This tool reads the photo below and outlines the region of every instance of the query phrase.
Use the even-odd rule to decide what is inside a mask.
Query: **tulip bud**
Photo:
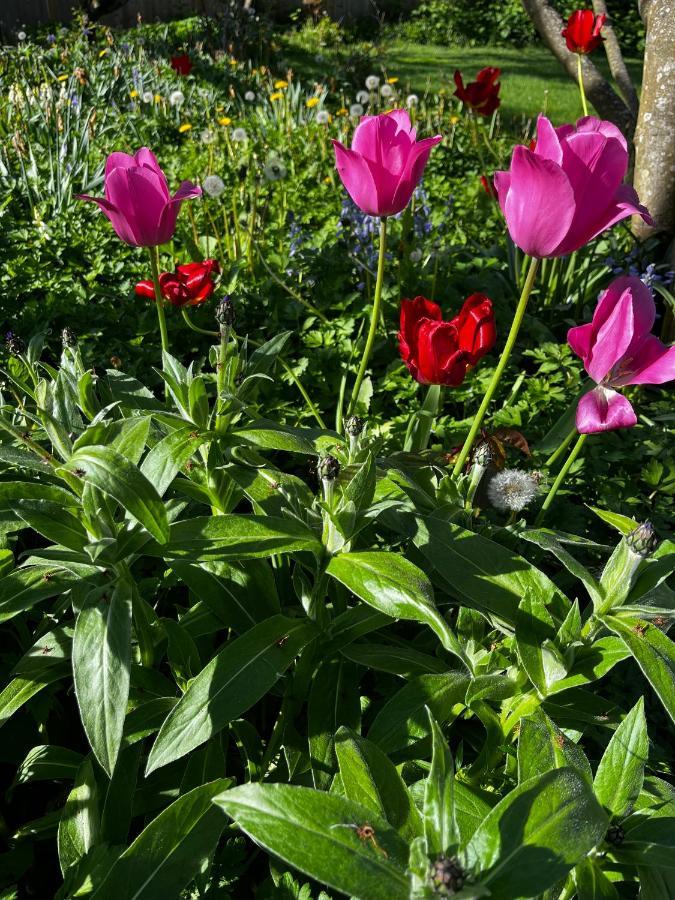
[[[235,313],[234,302],[230,295],[225,295],[218,304],[215,311],[215,318],[221,329],[230,327],[234,324],[235,318]]]
[[[658,538],[651,522],[647,521],[640,525],[633,531],[626,536],[626,543],[631,551],[641,557],[645,558],[651,554],[658,544]]]
[[[77,344],[77,337],[73,330],[68,326],[63,328],[61,335],[62,343],[64,348],[76,346]]]
[[[457,892],[461,891],[466,881],[466,874],[455,857],[448,857],[441,853],[432,864],[432,879],[437,895],[444,896],[451,896]]]
[[[6,335],[5,341],[7,350],[11,356],[18,357],[25,353],[26,346],[23,340],[17,335],[10,331]]]

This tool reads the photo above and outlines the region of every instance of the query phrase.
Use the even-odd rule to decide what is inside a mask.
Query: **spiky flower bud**
[[[363,431],[365,423],[361,417],[354,415],[346,419],[345,424],[345,431],[348,436],[353,437],[359,436]]]
[[[647,521],[640,525],[626,536],[626,542],[630,550],[636,554],[644,558],[651,554],[658,544],[658,538],[651,522]]]
[[[471,462],[484,468],[485,468],[489,465],[493,458],[493,453],[489,441],[485,440],[480,440],[473,448],[471,456]]]
[[[221,327],[231,327],[235,320],[235,314],[234,301],[230,295],[225,295],[216,306],[215,315],[216,320]]]
[[[340,472],[340,465],[338,460],[334,456],[327,455],[319,460],[317,468],[320,479],[327,481],[334,481],[338,476]]]
[[[606,834],[606,842],[618,847],[623,842],[625,835],[623,828],[619,824],[614,824],[609,827]]]
[[[490,502],[494,507],[501,510],[518,512],[526,506],[536,497],[539,486],[539,479],[524,471],[513,469],[506,469],[495,474],[490,480],[487,491]]]
[[[433,884],[436,889],[437,894],[441,896],[452,896],[457,892],[461,891],[466,881],[466,874],[455,857],[448,857],[441,853],[435,860],[432,867],[432,876]]]
[[[61,337],[62,339],[62,343],[64,347],[74,347],[77,343],[77,337],[74,331],[68,326],[67,326],[62,329]]]
[[[23,340],[17,335],[10,331],[6,334],[5,341],[6,347],[10,355],[17,357],[25,353],[26,346]]]

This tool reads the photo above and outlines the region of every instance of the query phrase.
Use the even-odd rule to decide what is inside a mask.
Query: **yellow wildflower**
[[[99,58],[100,58],[104,56],[109,52],[109,48],[103,48],[99,53]]]
[[[271,102],[274,102],[283,98],[283,94],[280,92],[276,92],[271,94],[269,98]]]
[[[277,80],[274,84],[274,88],[277,89],[284,89],[288,87],[288,82],[284,80]]]
[[[347,108],[343,107],[336,111],[336,116],[344,116],[348,115],[349,112]]]
[[[397,77],[392,77],[387,79],[387,83],[390,84],[396,84],[399,80],[399,78]]]
[[[450,117],[450,124],[454,126],[455,125],[459,122],[459,117],[455,115],[454,115]]]
[[[130,93],[130,98],[133,99],[137,98],[139,96],[139,92],[135,89],[133,89]]]
[[[223,117],[218,119],[218,123],[222,126],[229,126],[231,123],[231,118],[227,117]]]
[[[325,184],[331,184],[332,182],[330,176],[326,176],[323,180]]]
[[[216,108],[216,112],[219,113],[224,111],[225,107],[223,106],[217,106]]]
[[[189,123],[184,123],[179,126],[179,133],[184,133],[192,129],[192,125]]]
[[[159,94],[155,94],[154,96],[154,100],[156,103],[160,103],[162,100],[162,96]]]
[[[67,74],[62,74],[57,77],[58,82],[63,82],[67,80],[70,76]]]
[[[308,99],[307,98],[306,105],[308,108],[312,108],[317,105],[320,101],[318,97],[312,97]]]
[[[238,64],[236,59],[232,58],[229,61],[230,66],[235,66]]]

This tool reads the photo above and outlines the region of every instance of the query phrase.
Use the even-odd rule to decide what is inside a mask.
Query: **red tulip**
[[[188,54],[182,54],[171,57],[170,64],[172,68],[179,74],[183,76],[189,75],[193,67],[193,64]]]
[[[568,50],[580,54],[588,54],[597,48],[603,41],[600,32],[606,20],[606,16],[602,14],[596,16],[591,8],[574,11],[570,16],[566,26],[561,33],[565,39]]]
[[[485,67],[477,75],[475,81],[464,86],[462,75],[459,70],[455,70],[454,77],[456,88],[454,94],[467,106],[479,115],[490,116],[500,106],[499,91],[501,85],[497,81],[501,73],[500,68],[490,67]]]
[[[456,386],[462,383],[469,367],[475,365],[495,345],[496,333],[492,301],[484,295],[476,293],[470,296],[464,303],[458,315],[450,321],[443,321],[440,306],[420,295],[413,300],[403,299],[401,305],[399,341],[400,354],[411,374],[420,383]]]
[[[493,185],[488,179],[485,175],[480,175],[480,182],[483,189],[488,196],[497,201],[497,194],[496,190]]]
[[[214,259],[208,259],[202,262],[195,262],[177,266],[175,273],[162,273],[159,278],[162,296],[173,305],[178,307],[199,305],[210,297],[215,287],[213,277],[220,269],[218,262]],[[135,291],[137,295],[155,299],[154,286],[152,280],[146,280],[136,284]]]

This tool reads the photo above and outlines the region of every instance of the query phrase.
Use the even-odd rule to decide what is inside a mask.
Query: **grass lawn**
[[[522,48],[480,47],[471,48],[430,46],[408,43],[394,43],[385,48],[384,61],[389,76],[399,76],[401,84],[409,84],[412,91],[419,94],[427,90],[435,91],[444,86],[454,92],[452,80],[455,69],[462,69],[466,81],[472,80],[478,70],[485,66],[496,66],[502,69],[502,113],[506,118],[517,119],[534,117],[546,107],[548,116],[556,123],[573,120],[582,114],[579,96],[575,85],[555,59],[545,48],[533,47]],[[638,86],[641,78],[642,60],[632,58],[627,62],[632,76]],[[594,58],[597,64],[607,63],[603,55],[599,53]]]

